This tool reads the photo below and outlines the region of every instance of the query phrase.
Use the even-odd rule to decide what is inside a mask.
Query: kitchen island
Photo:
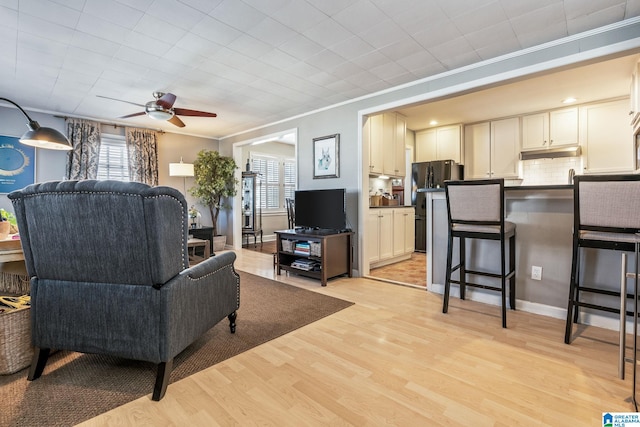
[[[516,291],[517,309],[564,319],[566,315],[572,259],[573,185],[538,185],[534,186],[505,186],[506,219],[516,224]],[[427,204],[427,290],[437,293],[443,293],[446,268],[447,226],[447,214],[445,193],[442,189],[425,189]],[[586,259],[581,275],[586,274],[589,282],[614,290],[619,290],[620,283],[621,253],[613,251],[586,249],[581,253]],[[470,270],[479,266],[499,273],[499,244],[495,242],[474,240],[467,243],[467,263]],[[581,323],[593,324],[611,329],[618,329],[619,319],[614,313],[590,312],[586,309],[582,309]],[[478,289],[468,288],[467,298],[496,305],[501,304],[497,294]],[[617,298],[593,295],[593,301],[616,307],[620,307]],[[531,276],[532,265],[542,267],[542,280],[533,280]],[[458,245],[457,238],[454,242],[454,265],[458,259]],[[459,297],[459,287],[455,285],[451,288],[452,296]],[[483,277],[473,277],[473,281],[480,283],[488,279]]]

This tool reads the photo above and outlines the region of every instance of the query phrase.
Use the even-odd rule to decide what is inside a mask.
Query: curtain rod
[[[74,119],[89,120],[94,121],[100,124],[108,126],[112,126],[116,128],[121,127],[123,128],[128,127],[135,127],[133,126],[111,122],[107,122],[91,118],[90,118],[67,116],[54,115],[55,118],[61,118],[66,120],[69,119]],[[155,131],[161,133],[159,134],[164,134],[165,132],[164,130],[145,127],[141,127],[135,126],[138,128]]]

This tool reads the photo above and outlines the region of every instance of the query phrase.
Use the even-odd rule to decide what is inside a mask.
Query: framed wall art
[[[7,194],[11,192],[22,188],[35,182],[35,148],[20,143],[18,137],[0,136],[0,194]]]
[[[339,177],[339,134],[335,134],[313,139],[313,178],[335,178]]]

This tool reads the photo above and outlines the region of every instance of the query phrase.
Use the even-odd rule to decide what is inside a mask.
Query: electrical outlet
[[[534,280],[541,280],[542,278],[542,267],[540,266],[532,266],[531,277]]]

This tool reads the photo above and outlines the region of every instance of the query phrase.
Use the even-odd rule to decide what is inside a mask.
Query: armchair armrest
[[[215,272],[228,265],[232,265],[236,258],[236,254],[233,252],[225,252],[207,259],[197,264],[182,271],[179,275],[186,275],[191,279],[200,279]]]

